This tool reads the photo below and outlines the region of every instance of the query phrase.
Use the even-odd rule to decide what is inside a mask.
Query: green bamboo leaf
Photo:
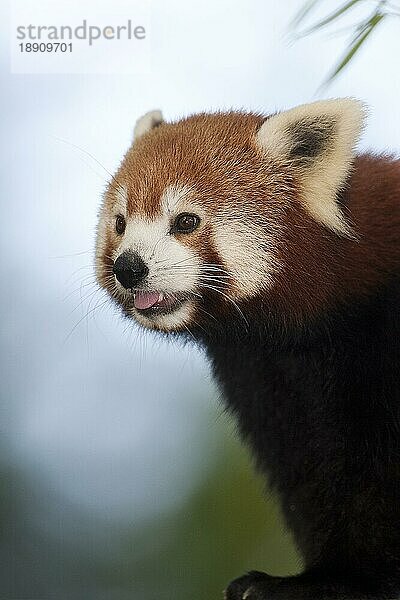
[[[298,13],[293,18],[291,23],[291,27],[296,27],[302,22],[303,22],[306,17],[313,9],[319,1],[320,0],[309,0],[309,1],[305,3]]]
[[[364,28],[356,35],[351,44],[349,49],[343,58],[338,64],[332,73],[327,79],[326,84],[332,81],[346,66],[353,58],[355,54],[359,51],[362,46],[371,33],[375,30],[376,26],[382,21],[385,15],[381,13],[379,13],[370,18],[364,25]]]
[[[303,32],[302,35],[307,35],[316,31],[324,27],[339,18],[357,4],[361,0],[351,0],[345,4],[331,14],[314,25],[310,28]]]

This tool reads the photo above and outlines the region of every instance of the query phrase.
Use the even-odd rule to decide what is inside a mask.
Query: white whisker
[[[248,328],[249,324],[247,320],[239,306],[237,304],[231,297],[224,293],[219,289],[215,287],[208,284],[201,284],[201,287],[206,287],[204,288],[210,289],[220,294],[230,302],[231,302],[238,312],[243,319],[247,326]]]

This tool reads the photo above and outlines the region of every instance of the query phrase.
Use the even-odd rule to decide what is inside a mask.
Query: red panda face
[[[121,307],[125,314],[135,319],[143,326],[164,331],[175,331],[209,326],[226,312],[242,313],[242,306],[256,296],[273,288],[274,282],[284,267],[282,261],[288,210],[299,202],[300,187],[297,175],[305,162],[308,175],[311,164],[323,154],[335,154],[331,136],[338,138],[338,127],[329,115],[314,128],[311,117],[309,128],[304,134],[305,121],[284,122],[280,138],[280,115],[266,119],[258,115],[233,113],[198,115],[173,124],[164,124],[159,113],[149,113],[137,123],[134,142],[108,187],[99,219],[96,248],[96,268],[98,281]],[[318,211],[318,201],[310,191],[306,193],[303,204],[308,211],[308,219],[318,218],[332,229],[346,228],[336,206],[325,206]],[[272,141],[279,150],[279,155],[268,149]],[[305,187],[313,187],[304,175]],[[327,127],[321,133],[321,122]],[[269,123],[276,120],[276,129]],[[267,124],[271,131],[263,131]],[[304,145],[304,138],[312,147]]]

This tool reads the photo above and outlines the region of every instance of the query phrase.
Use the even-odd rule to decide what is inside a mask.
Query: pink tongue
[[[137,309],[142,310],[147,309],[155,305],[159,301],[160,295],[158,292],[154,292],[136,291],[134,299],[134,304]]]

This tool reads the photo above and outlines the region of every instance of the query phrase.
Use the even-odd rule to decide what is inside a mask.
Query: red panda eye
[[[116,218],[115,224],[115,228],[118,235],[122,235],[124,232],[126,227],[126,223],[125,219],[122,215],[118,215]]]
[[[197,228],[200,223],[200,219],[197,215],[188,213],[183,213],[178,215],[176,219],[172,228],[172,233],[191,233]]]

